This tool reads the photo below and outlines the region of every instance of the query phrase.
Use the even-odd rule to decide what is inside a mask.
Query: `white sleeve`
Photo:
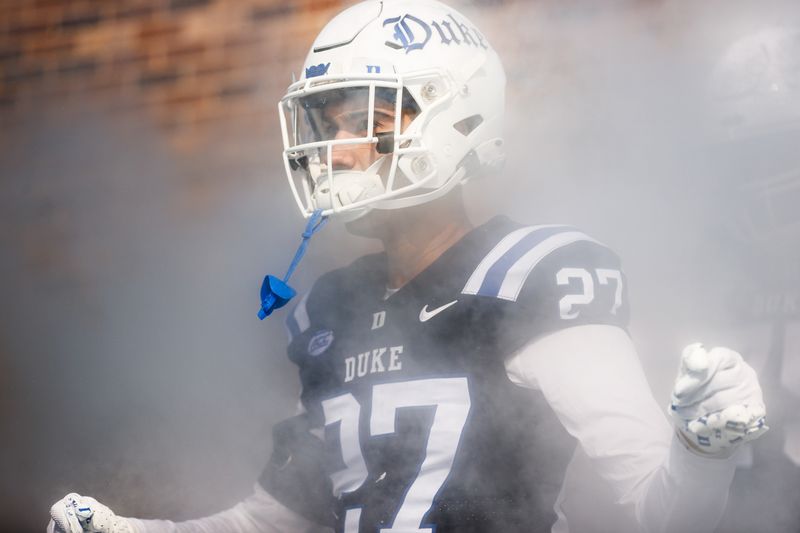
[[[175,522],[164,520],[147,520],[128,518],[136,533],[318,533],[330,531],[307,520],[278,502],[257,483],[254,493],[240,503],[229,509],[203,518],[180,522]]]
[[[696,456],[679,442],[666,415],[653,398],[631,339],[622,328],[605,325],[584,325],[561,330],[534,341],[515,354],[506,364],[508,376],[516,385],[541,391],[568,432],[576,438],[598,474],[613,487],[617,503],[634,505],[637,521],[642,531],[688,533],[713,531],[720,519],[725,507],[729,487],[735,471],[735,459],[713,459]]]

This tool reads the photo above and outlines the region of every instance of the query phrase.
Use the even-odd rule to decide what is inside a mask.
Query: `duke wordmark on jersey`
[[[397,371],[402,369],[402,362],[399,357],[403,352],[403,345],[398,346],[382,347],[373,349],[345,359],[345,367],[344,382],[350,382],[356,377],[363,377],[369,374]],[[388,351],[388,355],[386,361],[384,358]]]

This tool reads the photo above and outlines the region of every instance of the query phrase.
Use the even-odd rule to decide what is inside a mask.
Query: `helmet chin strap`
[[[377,160],[364,171],[344,171],[334,172],[334,185],[338,178],[340,182],[347,182],[344,187],[329,190],[316,198],[316,208],[322,210],[331,209],[331,196],[341,207],[346,208],[348,204],[374,197],[385,193],[385,187],[379,171],[387,156],[383,156]],[[344,222],[349,222],[362,217],[373,209],[387,210],[404,208],[418,205],[429,202],[445,195],[462,182],[468,170],[462,165],[442,186],[424,193],[406,197],[392,198],[378,201],[373,204],[344,211],[337,214],[337,218]],[[318,189],[324,189],[327,180],[318,182]],[[347,203],[342,202],[342,194],[346,194]]]
[[[455,171],[441,186],[431,189],[424,193],[377,201],[373,207],[377,209],[398,209],[422,204],[434,200],[447,194],[458,185],[475,176],[479,176],[483,172],[492,170],[497,171],[504,165],[505,158],[501,149],[503,142],[501,138],[493,138],[482,143],[468,153],[461,161]]]
[[[479,145],[462,159],[454,173],[440,186],[429,189],[425,192],[392,198],[381,199],[362,207],[348,209],[349,205],[386,194],[386,188],[380,173],[381,167],[387,163],[389,155],[380,156],[366,170],[333,171],[332,187],[329,183],[326,167],[321,168],[321,177],[316,182],[315,194],[313,198],[315,209],[327,211],[339,208],[338,217],[347,223],[363,216],[372,209],[388,210],[405,208],[426,203],[444,196],[468,177],[478,175],[486,169],[500,170],[505,160],[501,150],[502,139],[494,138]],[[420,187],[419,191],[425,191],[426,187]]]
[[[461,182],[466,172],[464,168],[460,166],[456,171],[440,188],[433,189],[426,193],[413,195],[408,197],[392,198],[376,202],[372,208],[385,210],[397,209],[415,206],[434,200],[445,195]]]
[[[327,173],[323,173],[316,183],[316,191],[313,197],[315,209],[327,210],[338,208],[344,208],[356,202],[365,200],[385,193],[385,186],[380,174],[380,169],[388,159],[384,154],[364,170],[354,170],[332,171],[332,183],[329,182]],[[365,208],[352,211],[357,212],[365,211],[369,208]]]

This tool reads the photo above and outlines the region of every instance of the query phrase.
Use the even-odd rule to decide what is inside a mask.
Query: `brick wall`
[[[5,0],[0,3],[0,118],[20,119],[44,101],[61,101],[67,110],[80,102],[92,102],[81,107],[82,112],[98,112],[115,115],[145,112],[179,145],[193,146],[204,130],[220,120],[263,120],[275,105],[263,93],[280,94],[290,80],[290,74],[319,27],[344,4],[341,0],[75,0]]]
[[[44,102],[60,102],[60,109],[125,117],[126,113],[144,114],[157,123],[177,149],[199,149],[209,129],[233,124],[249,128],[274,120],[274,104],[282,94],[316,33],[331,16],[353,1],[339,0],[5,0],[0,3],[0,120],[21,120]],[[500,50],[528,47],[525,36],[503,31],[504,25],[519,23],[519,14],[529,8],[522,2],[496,0],[476,3],[482,25]]]

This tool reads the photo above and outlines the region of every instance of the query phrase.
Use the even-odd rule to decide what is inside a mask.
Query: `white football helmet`
[[[498,57],[481,32],[461,14],[446,5],[430,0],[368,0],[346,9],[326,25],[313,43],[299,80],[291,85],[279,104],[284,166],[296,201],[305,218],[319,208],[324,214],[345,213],[354,219],[371,209],[393,209],[416,205],[438,198],[460,183],[488,169],[501,167],[504,160],[502,125],[504,106],[505,73]],[[349,168],[336,164],[335,151],[368,150],[367,164]]]
[[[800,203],[800,32],[797,28],[767,27],[738,40],[728,47],[715,68],[711,80],[712,106],[715,112],[717,146],[720,151],[716,160],[721,163],[727,190],[735,189],[734,226],[740,238],[765,250],[793,250],[800,235],[800,213],[797,208]]]

